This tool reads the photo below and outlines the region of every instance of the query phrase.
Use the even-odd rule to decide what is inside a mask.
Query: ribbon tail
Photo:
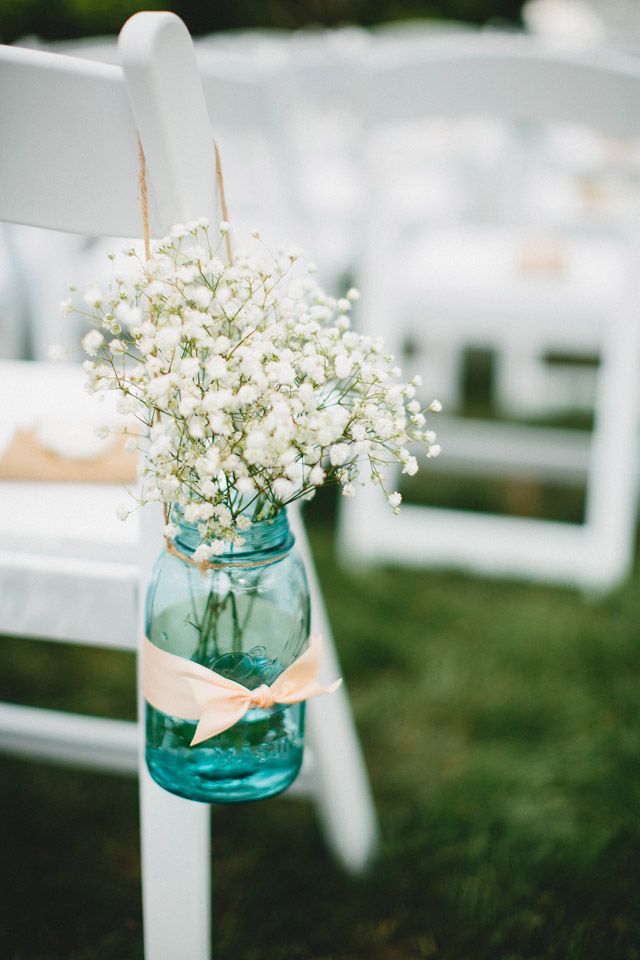
[[[245,715],[249,706],[248,702],[241,702],[230,700],[225,701],[217,700],[205,705],[203,710],[193,738],[190,745],[195,746],[221,733],[235,725]]]
[[[326,687],[319,682],[318,677],[320,671],[322,655],[322,642],[320,636],[312,634],[309,639],[309,645],[306,651],[277,678],[270,689],[276,702],[285,704],[299,702],[326,693],[333,693],[340,685],[342,681],[338,680]]]
[[[303,687],[297,690],[287,690],[276,697],[276,702],[283,704],[291,704],[308,700],[317,696],[334,693],[342,684],[342,679],[341,677],[328,686],[324,686],[316,680],[311,681]]]

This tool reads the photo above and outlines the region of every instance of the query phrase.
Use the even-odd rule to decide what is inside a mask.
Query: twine
[[[150,235],[149,224],[148,191],[146,175],[146,161],[139,134],[137,137],[139,169],[138,179],[140,191],[140,203],[143,227],[143,234],[146,260],[150,260]],[[226,199],[220,152],[215,139],[213,145],[215,160],[215,174],[223,220],[229,222],[229,217]],[[228,230],[225,234],[225,244],[228,264],[232,263],[232,248]]]
[[[216,176],[216,180],[220,201],[221,212],[224,221],[229,222],[229,217],[225,193],[220,152],[215,139],[213,142],[215,158]],[[225,235],[225,241],[228,263],[231,264],[232,258],[232,252],[229,231]]]
[[[262,560],[238,562],[234,560],[220,561],[208,560],[198,562],[188,555],[181,552],[169,538],[165,538],[165,544],[167,552],[190,565],[197,567],[203,575],[209,569],[222,569],[232,566],[235,568],[247,568],[267,565],[283,559],[288,555],[290,548],[274,556]]]
[[[144,153],[141,141],[139,135],[137,136],[139,169],[138,179],[140,191],[140,202],[143,225],[143,232],[146,260],[150,260],[150,239],[148,209],[148,196],[146,176],[146,166]]]
[[[148,193],[146,173],[146,164],[144,152],[139,134],[137,134],[138,159],[139,167],[138,177],[145,255],[147,262],[150,258],[150,239]],[[213,144],[215,160],[215,175],[223,220],[228,223],[229,217],[226,199],[220,152],[217,144],[214,139]],[[225,234],[225,243],[228,264],[232,263],[232,248],[228,230]],[[190,558],[178,552],[167,539],[167,550],[189,563],[195,563]],[[163,510],[165,525],[169,520],[169,508],[166,502],[163,506]],[[194,565],[202,567],[224,566],[224,564],[207,563]],[[256,564],[241,564],[245,566],[260,565],[262,561]],[[273,560],[281,558],[277,557]]]

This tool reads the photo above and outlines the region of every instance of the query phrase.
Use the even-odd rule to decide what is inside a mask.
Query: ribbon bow
[[[270,685],[263,684],[252,690],[201,665],[162,650],[145,638],[143,646],[142,671],[142,687],[145,698],[152,706],[166,714],[184,719],[199,721],[191,745],[196,745],[226,730],[238,722],[252,708],[267,709],[276,704],[294,704],[321,694],[334,692],[342,682],[341,678],[326,688],[317,680],[321,663],[321,638],[312,634],[307,650],[295,661]]]

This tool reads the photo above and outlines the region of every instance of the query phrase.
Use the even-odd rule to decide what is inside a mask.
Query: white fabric
[[[44,448],[62,456],[73,458],[90,459],[108,452],[113,443],[113,436],[103,440],[96,436],[95,429],[101,425],[121,430],[128,421],[117,413],[114,396],[110,394],[90,395],[85,391],[86,375],[79,366],[69,364],[59,365],[15,361],[2,364],[0,376],[0,456],[14,437],[16,430],[35,430],[37,440]]]
[[[138,533],[136,513],[123,522],[116,518],[118,505],[136,506],[120,484],[87,484],[4,481],[0,484],[0,549],[58,556],[133,562]],[[11,440],[17,428],[35,429],[38,439],[55,452],[73,457],[91,457],[109,450],[109,441],[96,438],[93,431],[96,423],[124,423],[124,419],[116,413],[113,399],[108,396],[101,402],[84,391],[85,374],[80,368],[70,365],[58,366],[25,361],[5,363],[0,369],[0,453]]]

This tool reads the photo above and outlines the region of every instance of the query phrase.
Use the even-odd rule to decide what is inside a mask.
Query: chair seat
[[[135,552],[138,535],[138,523],[134,513],[125,522],[117,520],[116,511],[128,495],[116,484],[33,483],[5,481],[0,483],[0,498],[5,507],[0,518],[0,540],[3,550],[21,552],[50,556],[129,563],[135,562]]]
[[[432,328],[439,327],[437,336],[490,345],[541,339],[545,345],[591,348],[599,343],[603,319],[622,295],[628,282],[628,256],[620,244],[608,239],[580,237],[560,241],[552,237],[527,235],[515,229],[456,226],[430,233],[400,258],[396,288],[415,313],[419,304],[422,322],[426,314]],[[455,324],[442,330],[437,322],[441,316],[455,316]],[[526,327],[528,319],[535,319],[535,326]]]
[[[129,499],[121,484],[4,480],[0,482],[0,499],[5,507],[0,514],[0,632],[133,648],[136,641],[139,525],[136,512],[121,522],[116,515],[117,507]],[[29,362],[4,362],[0,369],[0,404],[4,412],[0,437],[0,458],[18,429],[32,429],[52,451],[80,458],[94,455],[105,444],[93,437],[94,424],[118,416],[108,397],[101,403],[84,392],[84,374],[80,367]]]
[[[0,480],[0,496],[6,507],[0,516],[0,542],[3,550],[51,556],[130,563],[134,562],[138,530],[137,515],[132,513],[124,522],[116,518],[117,506],[131,502],[124,485],[116,483],[32,482],[21,480]],[[94,437],[94,427],[103,422],[114,424],[123,422],[109,396],[101,402],[84,391],[84,372],[77,366],[15,361],[2,363],[0,381],[0,408],[4,411],[0,431],[0,457],[18,430],[31,430],[47,449],[63,457],[72,457],[81,462],[102,454],[109,444]]]

